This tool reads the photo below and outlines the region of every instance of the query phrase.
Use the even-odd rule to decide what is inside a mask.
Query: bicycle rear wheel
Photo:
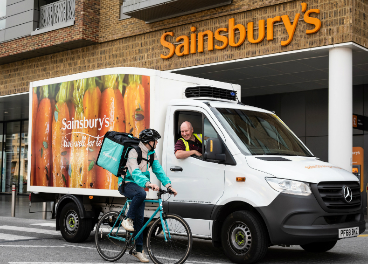
[[[157,219],[152,225],[149,230],[146,242],[148,253],[152,261],[157,264],[172,263],[180,264],[185,262],[191,252],[193,240],[192,239],[192,234],[189,226],[183,218],[177,215],[168,215],[163,219],[166,220],[168,228],[165,233],[167,240],[166,242],[160,218]]]
[[[126,239],[128,234],[125,229],[121,225],[121,219],[117,223],[112,231],[112,227],[116,221],[119,215],[117,212],[110,212],[103,215],[99,221],[96,227],[95,236],[95,242],[97,250],[100,255],[104,260],[109,261],[115,261],[121,258],[124,254],[126,250],[127,246],[126,241],[121,241]]]

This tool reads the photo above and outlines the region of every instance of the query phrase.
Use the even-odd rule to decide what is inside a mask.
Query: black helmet
[[[147,143],[151,141],[155,141],[161,138],[160,134],[155,130],[153,129],[145,129],[141,131],[139,135],[139,138],[142,143]]]

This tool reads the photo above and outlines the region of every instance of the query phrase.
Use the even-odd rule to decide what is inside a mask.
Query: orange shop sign
[[[227,48],[228,46],[237,47],[241,46],[247,38],[250,43],[259,43],[266,38],[268,42],[274,40],[274,23],[281,22],[285,27],[288,34],[288,39],[280,42],[281,46],[286,46],[290,44],[293,38],[301,13],[297,13],[292,23],[288,15],[277,16],[266,20],[258,20],[258,38],[254,39],[254,22],[247,22],[247,28],[241,24],[235,24],[235,19],[233,18],[229,19],[228,28],[220,28],[213,32],[209,30],[202,32],[196,32],[196,27],[191,27],[191,32],[190,37],[185,35],[176,38],[176,42],[181,42],[177,46],[166,40],[167,36],[171,36],[174,37],[174,32],[166,32],[161,37],[161,45],[168,49],[168,55],[161,54],[161,59],[169,59],[175,54],[180,57],[186,55],[204,52],[204,40],[206,35],[208,43],[207,42],[208,51],[213,51],[214,49],[221,50]],[[306,34],[312,34],[318,32],[321,27],[321,21],[317,18],[310,15],[314,13],[319,14],[321,10],[317,9],[311,9],[307,11],[307,3],[301,3],[302,9],[302,13],[304,13],[304,22],[314,26],[314,29],[306,29]],[[214,45],[214,39],[222,43],[222,45]],[[239,34],[239,38],[235,39],[235,34]]]

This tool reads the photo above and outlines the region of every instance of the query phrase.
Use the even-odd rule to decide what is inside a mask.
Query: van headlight
[[[310,186],[309,183],[302,182],[284,179],[274,178],[265,178],[269,185],[276,191],[288,194],[298,195],[307,196],[311,194]]]

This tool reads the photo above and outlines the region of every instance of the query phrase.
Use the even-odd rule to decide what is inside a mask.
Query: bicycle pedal
[[[134,250],[135,252],[134,248],[133,248],[129,250],[129,254],[132,255],[133,255]]]

